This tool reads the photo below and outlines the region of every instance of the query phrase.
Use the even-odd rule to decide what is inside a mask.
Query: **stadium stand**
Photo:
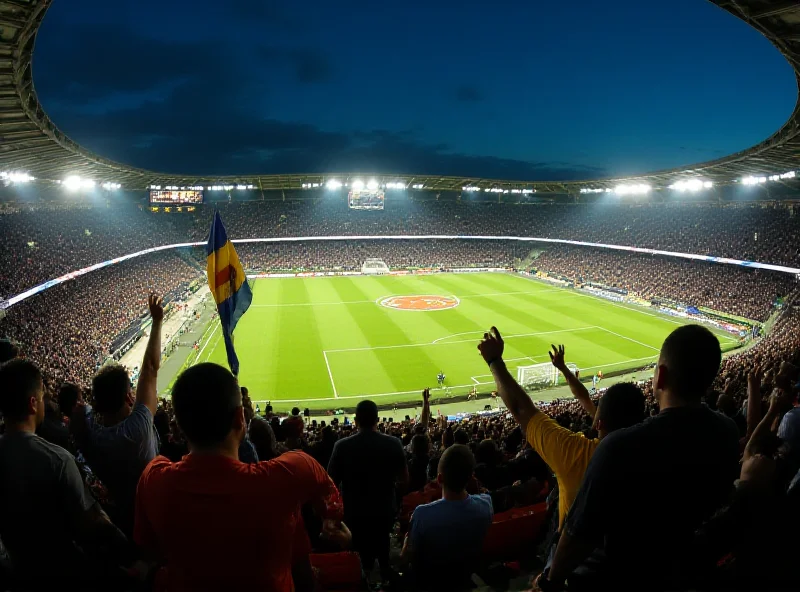
[[[536,269],[581,282],[630,290],[647,299],[669,299],[769,321],[765,336],[723,360],[701,328],[689,326],[691,340],[679,336],[663,349],[655,377],[640,383],[647,419],[606,439],[591,456],[564,529],[558,530],[558,474],[541,457],[542,442],[568,430],[571,442],[593,441],[606,429],[575,398],[533,403],[502,371],[502,345],[496,335],[481,342],[482,351],[508,409],[450,421],[444,416],[381,422],[376,429],[402,442],[410,484],[399,489],[398,526],[409,534],[412,552],[421,521],[466,516],[462,508],[489,498],[494,515],[474,561],[462,567],[494,590],[508,589],[511,576],[540,574],[533,585],[540,590],[597,590],[797,590],[800,586],[792,537],[800,528],[796,504],[800,503],[800,291],[790,277],[702,263],[560,246],[529,253],[507,242],[309,243],[246,246],[240,251],[251,269],[312,268],[360,265],[363,256],[380,257],[393,266],[512,265],[523,257]],[[0,347],[0,590],[175,590],[185,588],[293,590],[365,590],[375,574],[349,548],[360,545],[346,525],[339,493],[325,473],[336,443],[360,430],[333,417],[317,423],[257,416],[248,396],[227,371],[214,365],[185,373],[184,405],[163,398],[156,411],[138,409],[150,442],[155,429],[163,458],[154,459],[127,498],[139,497],[132,541],[111,521],[117,502],[86,462],[78,443],[93,392],[87,388],[100,363],[147,319],[146,294],[153,290],[178,303],[190,282],[203,276],[198,253],[162,252],[108,267],[50,289],[5,311],[0,331],[21,345]],[[531,183],[438,177],[402,179],[428,187],[441,201],[388,200],[385,212],[352,212],[341,201],[297,200],[305,183],[325,183],[324,175],[257,176],[251,179],[183,178],[125,167],[87,152],[54,127],[36,98],[30,68],[36,32],[50,1],[0,0],[6,74],[0,81],[4,134],[0,162],[5,171],[26,170],[52,185],[76,169],[99,180],[112,178],[141,191],[149,184],[254,183],[276,201],[220,204],[232,238],[456,234],[556,238],[679,251],[796,266],[800,263],[800,231],[793,203],[673,205],[581,205],[474,203],[459,200],[464,184],[507,192],[533,186],[544,195],[579,196],[582,188],[605,192],[621,181]],[[206,206],[187,216],[152,215],[145,207],[107,200],[98,205],[5,203],[0,207],[0,299],[99,261],[155,246],[204,239],[212,211]],[[737,186],[745,175],[775,175],[796,167],[800,133],[800,102],[788,122],[768,140],[744,152],[691,168],[717,183]],[[794,66],[800,63],[799,4],[766,0],[714,1],[767,36]],[[466,446],[477,465],[465,488],[443,487],[438,462],[454,446]],[[140,443],[124,404],[106,427],[122,442]],[[684,168],[641,177],[661,189],[688,172]],[[399,574],[383,573],[393,590],[407,587],[408,565],[394,561]],[[445,590],[455,581],[423,574],[415,588]],[[236,459],[250,437],[263,462],[247,464]],[[552,417],[547,434],[528,429],[535,412]],[[135,397],[126,378],[116,389],[129,403]],[[602,409],[608,393],[601,388],[590,401]],[[647,438],[664,421],[670,428],[659,437]],[[463,521],[472,533],[481,525],[473,516]],[[375,465],[355,467],[368,475]],[[539,559],[531,547],[543,542]],[[779,179],[777,187],[798,187]]]

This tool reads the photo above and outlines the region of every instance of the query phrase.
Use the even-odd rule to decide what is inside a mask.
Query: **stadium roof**
[[[562,182],[532,182],[446,176],[325,174],[259,175],[221,177],[169,174],[139,169],[106,159],[83,148],[58,129],[45,112],[36,95],[32,77],[32,55],[39,26],[53,0],[0,0],[0,171],[24,171],[41,180],[59,181],[72,174],[99,182],[117,182],[127,189],[144,189],[152,185],[167,186],[250,185],[263,189],[294,189],[325,184],[330,179],[346,182],[357,177],[375,179],[380,183],[403,182],[406,186],[421,185],[430,190],[461,190],[465,187],[481,189],[535,190],[540,193],[579,193],[581,189],[601,190],[623,184],[647,184],[654,188],[662,188],[682,179],[701,178],[719,185],[732,184],[747,176],[762,177],[800,169],[800,97],[791,116],[781,129],[763,142],[749,149],[717,160],[636,177]],[[767,37],[792,65],[800,90],[800,3],[796,0],[708,0],[746,22]]]

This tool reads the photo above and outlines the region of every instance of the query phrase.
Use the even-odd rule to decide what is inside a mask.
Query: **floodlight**
[[[326,188],[329,190],[334,190],[339,189],[342,187],[342,183],[339,181],[335,179],[329,179],[326,184]]]
[[[355,179],[352,183],[352,188],[355,190],[359,191],[363,189],[364,187],[364,183],[363,181],[359,179]]]
[[[121,188],[121,184],[112,182],[105,182],[102,184],[102,188],[106,190],[115,190]]]
[[[372,179],[368,181],[367,185],[367,189],[372,190],[376,190],[379,186],[378,182],[376,180]]]

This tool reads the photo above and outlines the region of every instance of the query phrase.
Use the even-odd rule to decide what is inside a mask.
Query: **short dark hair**
[[[92,380],[92,393],[95,410],[101,413],[113,413],[121,409],[125,402],[131,386],[130,378],[126,369],[118,364],[110,364],[101,368]]]
[[[300,414],[300,409],[297,407],[293,407],[291,411],[291,415],[296,416]]]
[[[427,456],[430,451],[430,441],[427,435],[417,434],[411,440],[411,450],[414,455]]]
[[[660,360],[667,368],[667,379],[669,388],[679,397],[688,400],[700,400],[712,384],[719,370],[722,358],[719,340],[706,328],[695,323],[677,328],[665,340],[661,349]]]
[[[202,363],[186,369],[177,379],[172,390],[172,401],[176,418],[179,426],[189,442],[196,446],[206,448],[221,444],[231,431],[233,420],[238,408],[242,406],[241,392],[234,376],[225,367],[212,363]]]
[[[0,365],[0,411],[7,420],[16,421],[25,420],[29,415],[29,402],[31,397],[36,395],[43,387],[42,375],[36,365],[29,361],[21,359],[14,359]]]
[[[7,362],[18,357],[19,351],[16,345],[8,339],[0,339],[0,364]]]
[[[61,385],[58,394],[58,403],[61,414],[67,416],[71,415],[80,397],[81,392],[80,387],[73,383],[66,382]]]
[[[641,389],[636,385],[630,382],[620,382],[609,387],[599,401],[599,418],[603,420],[609,431],[627,428],[643,421],[645,410],[645,398]]]
[[[376,404],[370,400],[362,400],[356,407],[355,419],[359,427],[365,429],[372,429],[378,422],[378,409]]]
[[[468,445],[470,438],[466,431],[460,428],[454,432],[454,442],[457,444]]]
[[[475,459],[473,454],[467,446],[459,444],[454,444],[445,450],[440,459],[438,466],[438,471],[442,476],[443,483],[444,487],[451,491],[463,491],[466,487],[474,472],[475,466]]]
[[[249,396],[249,391],[247,387],[241,386],[240,389],[243,398]]]

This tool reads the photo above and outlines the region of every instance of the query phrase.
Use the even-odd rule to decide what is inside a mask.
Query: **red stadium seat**
[[[547,516],[546,504],[536,504],[538,505],[515,509],[496,515],[494,520],[487,533],[483,547],[483,558],[489,560],[508,560],[520,558],[524,554],[525,550],[538,542],[541,537]]]
[[[340,552],[327,554],[311,554],[309,557],[312,567],[318,570],[319,581],[324,590],[356,591],[363,587],[363,577],[360,559],[357,553],[351,552]]]

